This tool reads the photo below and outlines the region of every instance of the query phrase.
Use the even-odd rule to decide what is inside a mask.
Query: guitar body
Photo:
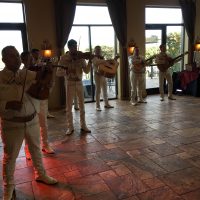
[[[107,78],[112,78],[116,75],[117,71],[117,67],[118,67],[115,61],[113,60],[114,61],[110,60],[112,61],[108,61],[104,64],[100,64],[98,67],[97,73]]]
[[[184,56],[185,55],[189,53],[187,52],[184,53],[174,58],[168,57],[166,57],[166,62],[163,64],[157,64],[158,69],[162,72],[166,72],[168,68],[169,68],[175,64],[175,63],[180,61]]]
[[[166,72],[169,67],[170,69],[171,65],[167,64],[157,64],[158,69],[162,72]]]

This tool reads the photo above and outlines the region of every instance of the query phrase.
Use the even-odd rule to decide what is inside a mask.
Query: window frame
[[[167,27],[172,26],[182,26],[183,30],[182,41],[182,46],[181,53],[184,53],[185,47],[185,41],[186,31],[184,23],[183,19],[181,23],[162,23],[164,24],[158,23],[146,23],[146,20],[145,23],[145,30],[149,30],[160,29],[162,30],[162,37],[161,39],[162,43],[166,44],[167,40],[166,42],[167,36],[166,38],[167,34]],[[164,8],[171,9],[178,9],[182,10],[181,9],[180,7],[173,7],[175,6],[171,7],[157,6],[153,6],[147,5],[149,6],[145,6],[145,15],[146,13],[146,8],[156,8],[160,9]],[[184,59],[181,66],[181,70],[184,70]]]
[[[89,45],[90,52],[92,51],[92,47],[91,34],[91,27],[113,27],[112,23],[110,24],[74,24],[73,23],[72,28],[77,26],[82,27],[87,27],[88,29]],[[86,101],[87,103],[91,102],[95,102],[95,91],[93,90],[94,84],[93,69],[91,69],[91,83],[92,97],[90,101]],[[114,32],[114,50],[115,56],[118,53],[119,45],[117,41],[117,39],[115,31]],[[107,7],[107,5],[105,4],[98,5],[94,4],[77,4],[77,6],[88,6],[103,7]],[[116,83],[115,88],[116,96],[112,98],[108,98],[111,99],[117,99],[118,97],[118,81],[117,76],[115,79]]]
[[[28,46],[27,33],[26,27],[25,12],[24,5],[22,1],[20,0],[18,1],[15,0],[11,1],[0,1],[2,3],[17,3],[22,5],[22,9],[23,15],[24,23],[8,23],[0,22],[0,31],[4,30],[6,31],[10,31],[14,30],[21,31],[22,39],[23,50],[25,51],[28,50]]]

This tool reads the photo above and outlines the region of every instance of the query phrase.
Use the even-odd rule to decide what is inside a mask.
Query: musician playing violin
[[[87,74],[90,72],[91,68],[91,61],[90,56],[88,57],[89,61],[87,64],[85,58],[86,60],[85,54],[77,50],[77,43],[74,39],[70,39],[67,44],[69,51],[61,57],[59,63],[57,64],[64,66],[65,68],[66,69],[61,68],[57,68],[56,76],[63,76],[65,77],[65,81],[66,87],[65,85],[66,93],[66,110],[67,128],[66,135],[71,135],[74,131],[72,108],[73,100],[75,96],[76,95],[78,99],[79,108],[80,112],[80,125],[81,131],[87,133],[91,132],[88,128],[86,124],[85,117],[84,94],[84,90],[82,80],[83,72]]]
[[[102,51],[100,46],[96,46],[94,49],[94,58],[92,60],[94,72],[95,88],[95,93],[96,105],[96,109],[97,111],[101,111],[100,102],[100,97],[101,91],[102,89],[104,103],[104,107],[107,108],[112,108],[114,107],[110,105],[108,101],[107,88],[107,78],[103,76],[103,75],[98,72],[98,66],[107,62],[102,55]],[[116,62],[118,61],[114,60],[112,61]]]
[[[159,85],[160,97],[160,101],[164,101],[164,86],[163,88],[164,83],[164,79],[166,79],[168,83],[168,99],[171,100],[176,100],[173,96],[172,92],[173,90],[173,84],[171,70],[168,66],[169,66],[169,64],[172,60],[172,59],[166,52],[166,45],[162,44],[161,44],[159,48],[160,48],[160,53],[156,55],[156,59],[155,61],[158,67],[159,71]]]
[[[41,181],[47,184],[53,184],[57,183],[57,180],[51,177],[47,176],[42,162],[42,158],[40,148],[40,132],[37,113],[39,112],[39,101],[36,99],[30,96],[27,92],[30,87],[33,83],[38,81],[39,75],[38,73],[23,69],[19,69],[21,64],[20,56],[18,52],[14,46],[6,46],[2,51],[2,60],[5,64],[4,69],[0,73],[0,84],[1,88],[0,93],[0,106],[1,128],[1,134],[3,145],[4,153],[3,162],[3,178],[4,190],[3,199],[8,200],[12,199],[15,190],[14,179],[14,173],[16,160],[17,158],[24,139],[27,141],[33,162],[34,169],[35,173],[35,177],[36,181]]]
[[[139,48],[137,47],[135,47],[134,52],[134,54],[129,56],[128,58],[130,71],[130,75],[131,91],[131,104],[135,106],[138,103],[146,103],[146,102],[143,98],[142,94],[143,92],[145,73],[145,62],[144,57],[140,56],[139,53]]]
[[[40,130],[42,145],[42,151],[49,154],[53,154],[54,152],[48,141],[48,124],[47,120],[48,106],[48,99],[44,99],[46,100],[39,100],[40,102],[39,121],[40,126]],[[40,67],[41,71],[42,70],[42,66],[34,65],[34,60],[32,54],[29,52],[22,52],[21,55],[21,60],[24,65],[24,68],[28,69],[32,71],[38,71]],[[26,157],[29,161],[31,158],[27,145],[25,145],[25,151]],[[47,89],[49,89],[48,87],[47,85]],[[52,82],[52,80],[49,81]],[[37,64],[39,64],[38,62]]]

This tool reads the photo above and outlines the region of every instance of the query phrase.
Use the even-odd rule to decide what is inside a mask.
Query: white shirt
[[[144,63],[145,61],[143,57],[142,56],[138,56],[132,55],[128,57],[129,64],[130,70],[131,71],[132,71],[136,73],[143,73],[145,72],[145,68]]]
[[[70,54],[68,53],[64,54],[66,55],[61,56],[60,60],[58,64],[66,68],[66,70],[58,67],[57,70],[56,75],[59,76],[66,76],[67,81],[68,80],[73,79],[77,79],[82,80],[82,78],[83,72],[87,74],[90,72],[91,64],[87,64],[85,60],[86,59],[81,59],[73,60]]]
[[[26,92],[30,86],[31,84],[35,82],[36,74],[36,72],[29,71],[24,69],[20,70],[20,69],[15,73],[5,67],[1,72],[0,70],[0,116],[3,118],[10,119],[14,117],[22,117],[27,116],[39,111],[39,102],[38,100],[33,98],[29,95]],[[23,97],[22,102],[23,102],[22,109],[19,111],[12,110],[10,109],[6,109],[6,105],[8,101],[12,101],[16,100],[17,101],[21,101],[22,96]],[[25,91],[23,96],[22,94],[23,92],[24,82],[26,78]]]

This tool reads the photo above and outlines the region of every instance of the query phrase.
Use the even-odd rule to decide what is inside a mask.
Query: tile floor
[[[25,159],[23,147],[17,160],[15,178],[17,199],[22,200],[113,200],[121,199],[130,200],[200,200],[200,99],[195,97],[187,96],[177,96],[177,101],[170,101],[166,98],[164,102],[160,102],[159,95],[154,95],[147,98],[148,103],[133,106],[127,101],[114,100],[109,102],[116,107],[113,109],[104,109],[100,112],[96,111],[94,102],[86,104],[86,118],[88,126],[92,130],[92,134],[81,134],[79,124],[79,111],[74,111],[75,133],[69,137],[65,136],[65,110],[50,112],[57,117],[49,120],[49,129],[50,141],[56,152],[56,155],[44,155],[43,160],[48,173],[58,179],[59,183],[54,186],[50,186],[40,183],[35,182],[33,177],[32,162]],[[0,176],[0,199],[2,196],[2,176]],[[2,160],[2,144],[0,142],[0,156]],[[2,161],[0,163],[0,174],[2,171]]]

